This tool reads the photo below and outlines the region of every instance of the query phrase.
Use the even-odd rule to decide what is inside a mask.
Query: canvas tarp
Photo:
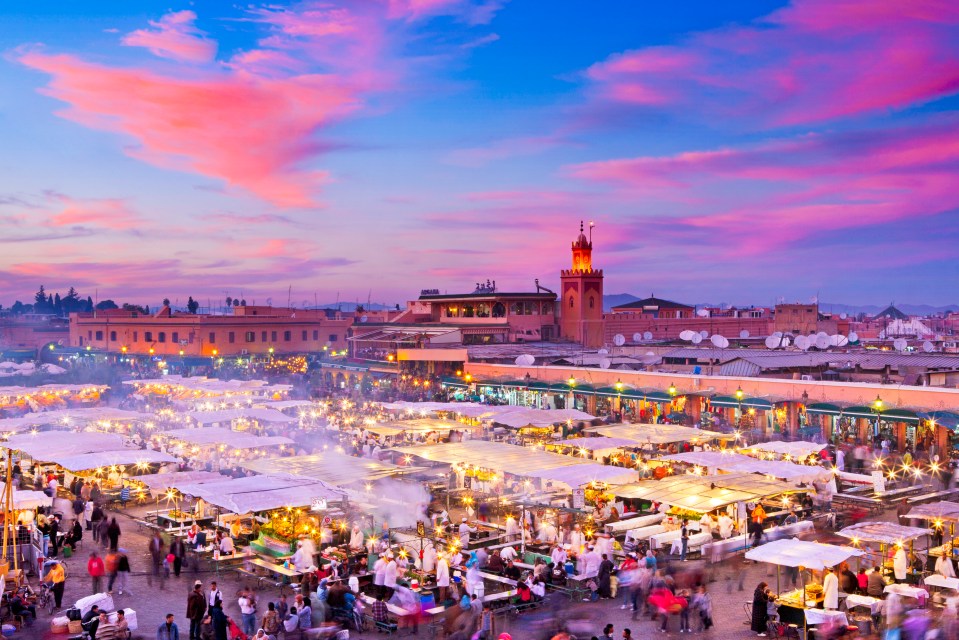
[[[781,566],[796,567],[802,566],[814,570],[821,570],[827,567],[833,567],[845,561],[849,558],[863,556],[864,552],[854,548],[801,540],[797,538],[777,540],[749,550],[745,555],[746,559],[760,562],[764,562]]]

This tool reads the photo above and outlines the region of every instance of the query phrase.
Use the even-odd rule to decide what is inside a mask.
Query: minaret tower
[[[585,234],[582,220],[579,237],[572,243],[572,269],[561,271],[561,300],[560,329],[562,337],[579,343],[589,348],[598,348],[604,344],[603,318],[603,272],[592,268],[592,248],[591,235],[593,224],[590,222],[590,238]]]

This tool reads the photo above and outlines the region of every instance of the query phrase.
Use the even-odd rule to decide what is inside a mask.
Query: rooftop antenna
[[[288,309],[292,309],[292,285],[289,285],[288,292]]]
[[[590,231],[589,236],[589,240],[590,246],[592,243],[592,232],[594,225],[595,227],[595,222],[591,220],[589,223],[589,231]]]

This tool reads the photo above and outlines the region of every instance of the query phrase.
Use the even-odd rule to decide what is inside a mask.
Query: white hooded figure
[[[551,559],[555,566],[560,566],[565,564],[567,558],[567,554],[565,550],[562,546],[557,544],[553,549],[551,553]]]
[[[956,577],[952,561],[945,555],[938,557],[935,564],[935,572],[947,578],[952,578]]]
[[[436,564],[436,582],[438,587],[449,587],[450,583],[450,579],[449,566],[446,557],[443,555],[439,555]]]
[[[463,517],[459,529],[459,533],[460,545],[462,549],[467,549],[470,542],[470,533],[476,532],[477,528],[468,526],[467,518]]]
[[[541,524],[538,536],[538,539],[548,544],[554,544],[557,539],[557,529],[552,523],[544,521]]]
[[[481,602],[485,594],[485,588],[478,564],[474,564],[468,568],[466,574],[466,582],[468,593],[468,595],[476,595],[478,600]]]
[[[354,523],[351,534],[349,545],[352,550],[357,551],[363,548],[364,544],[364,535],[358,523]]]
[[[431,543],[423,550],[422,566],[422,570],[426,572],[432,572],[437,566],[437,553],[435,548]]]
[[[720,536],[723,540],[730,538],[733,532],[734,523],[727,513],[722,513],[719,518],[718,525]]]
[[[297,547],[291,559],[293,565],[295,570],[302,573],[307,571],[311,562],[307,560],[306,555],[303,550],[303,540],[297,542]]]
[[[600,558],[605,554],[609,559],[613,559],[613,538],[607,534],[601,534],[597,539],[595,543],[595,549]]]
[[[514,542],[519,540],[521,531],[520,527],[516,518],[512,517],[507,517],[505,528],[506,542]]]
[[[585,536],[581,529],[580,525],[575,525],[573,530],[570,534],[570,544],[571,548],[574,553],[581,553],[585,545]]]
[[[374,577],[373,582],[375,586],[380,587],[384,585],[387,560],[385,556],[379,556],[373,567]]]
[[[390,589],[395,589],[396,587],[398,572],[398,567],[391,553],[387,557],[387,563],[384,572],[384,586]]]
[[[302,548],[309,565],[307,566],[314,566],[314,559],[316,555],[316,548],[313,539],[309,537],[305,537],[298,542],[302,542]]]
[[[908,568],[908,563],[906,553],[903,547],[898,547],[893,558],[893,566],[895,577],[898,583],[906,580]]]
[[[591,545],[586,552],[581,555],[580,560],[579,572],[581,576],[585,578],[596,577],[598,574],[599,566],[601,562],[601,557]]]
[[[824,598],[823,605],[826,610],[834,610],[838,609],[839,580],[834,569],[828,569],[823,579],[823,592]]]

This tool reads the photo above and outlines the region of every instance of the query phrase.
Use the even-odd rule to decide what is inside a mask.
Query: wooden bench
[[[919,495],[907,498],[907,504],[914,505],[954,496],[959,493],[959,489],[948,489],[946,490]]]
[[[390,620],[384,622],[374,620],[372,616],[364,613],[363,618],[367,624],[371,624],[374,629],[380,632],[384,632],[388,635],[398,632],[398,624],[396,621]]]

